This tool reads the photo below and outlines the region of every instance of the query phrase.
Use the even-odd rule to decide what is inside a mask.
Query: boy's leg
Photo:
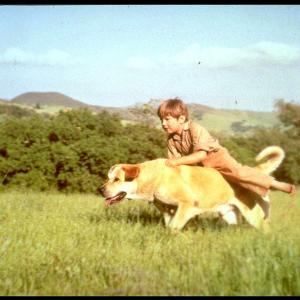
[[[272,177],[254,168],[241,164],[234,159],[230,154],[226,148],[221,153],[216,155],[215,159],[209,159],[210,166],[218,170],[229,181],[237,184],[256,193],[261,196],[265,196],[267,193],[269,188],[271,188],[284,192],[288,193],[292,196],[294,196],[296,192],[296,188],[294,185],[283,182],[279,182]]]

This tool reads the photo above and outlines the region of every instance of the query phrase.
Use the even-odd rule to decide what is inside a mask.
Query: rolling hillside
[[[1,103],[6,104],[8,101],[7,100],[0,98],[0,103],[3,104]]]
[[[40,106],[60,106],[72,108],[87,107],[88,107],[88,105],[84,103],[67,96],[60,93],[54,92],[41,93],[37,92],[28,92],[30,93],[25,93],[18,96],[10,100],[11,103],[13,103],[25,105],[33,107]]]
[[[162,99],[152,99],[146,103],[138,103],[132,106],[122,107],[110,107],[90,105],[60,93],[54,92],[48,92],[44,93],[38,92],[28,92],[20,95],[10,100],[0,100],[0,105],[16,106],[27,111],[30,110],[33,112],[47,114],[56,114],[58,111],[68,109],[87,108],[94,112],[98,112],[105,111],[118,114],[124,124],[145,122],[156,126],[160,126],[160,122],[156,114],[157,108]],[[191,118],[198,121],[210,131],[218,132],[222,132],[226,134],[245,133],[249,133],[254,127],[271,127],[279,123],[276,114],[272,112],[260,112],[240,110],[217,109],[207,106],[194,103],[189,103],[188,105]],[[6,109],[2,109],[2,114],[5,114]]]

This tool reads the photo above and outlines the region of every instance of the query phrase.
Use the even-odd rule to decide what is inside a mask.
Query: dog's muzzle
[[[125,197],[127,193],[125,192],[119,192],[118,194],[112,197],[105,198],[105,206],[109,206],[113,204],[117,203],[123,200]]]
[[[108,196],[105,188],[105,184],[97,189],[98,194],[101,194],[105,199],[105,206],[109,206],[113,204],[117,203],[123,200],[125,197],[127,193],[122,191],[117,194],[114,196]]]

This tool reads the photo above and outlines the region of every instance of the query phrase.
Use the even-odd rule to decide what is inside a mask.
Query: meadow
[[[152,205],[141,201],[124,201],[108,208],[104,207],[103,198],[90,194],[72,194],[21,192],[12,191],[0,193],[0,296],[31,295],[111,295],[223,295],[227,296],[248,295],[300,295],[300,196],[293,198],[278,192],[272,192],[271,231],[267,234],[261,233],[245,224],[237,226],[228,226],[218,219],[210,217],[194,220],[181,232],[176,234],[164,227],[161,215]]]

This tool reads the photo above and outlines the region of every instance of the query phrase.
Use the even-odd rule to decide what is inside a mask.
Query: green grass
[[[272,193],[272,214],[271,233],[263,234],[245,225],[231,227],[215,219],[200,219],[191,223],[182,232],[175,234],[165,228],[160,214],[153,206],[141,201],[124,201],[117,205],[105,208],[102,199],[93,195],[71,195],[36,193],[22,193],[13,192],[0,194],[0,295],[238,295],[300,295],[300,196],[294,200],[282,193]]]

